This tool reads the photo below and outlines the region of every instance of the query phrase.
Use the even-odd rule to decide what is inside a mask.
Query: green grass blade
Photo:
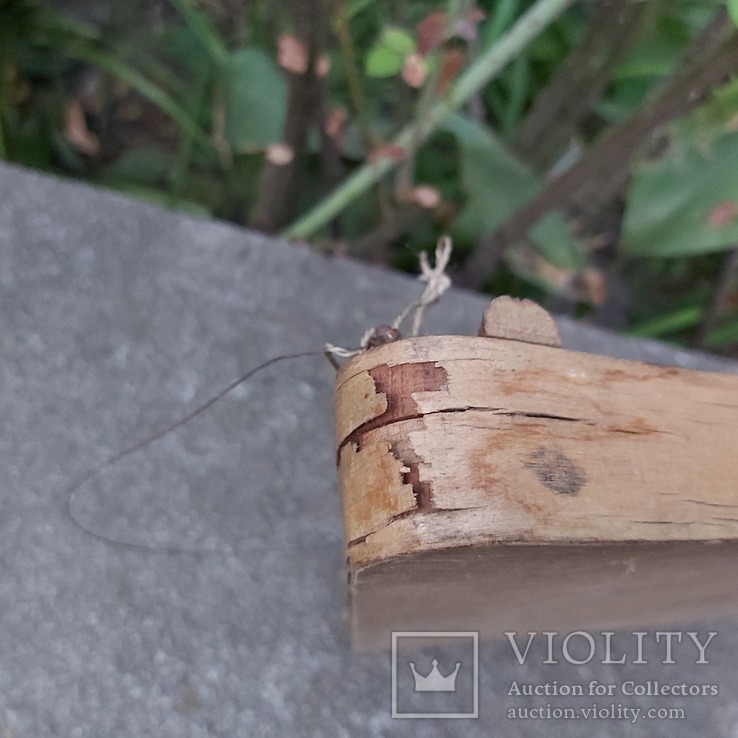
[[[514,19],[518,10],[519,0],[500,0],[495,4],[491,17],[482,33],[484,47],[486,48],[496,41],[510,25]]]
[[[111,54],[87,44],[74,44],[67,49],[68,55],[98,67],[128,83],[144,97],[172,117],[182,131],[192,136],[197,142],[209,147],[211,143],[207,134],[187,112],[171,97],[162,89],[131,67],[121,62],[118,58]]]
[[[196,10],[185,0],[170,0],[172,4],[179,12],[192,32],[200,41],[215,63],[222,65],[227,61],[229,53],[227,48],[205,14]]]
[[[509,96],[501,125],[501,132],[504,138],[510,138],[520,118],[529,91],[530,83],[529,64],[527,58],[520,56],[513,64],[511,68],[511,82]]]
[[[632,336],[650,338],[657,338],[691,328],[697,325],[703,314],[702,308],[698,306],[687,306],[629,328],[627,334]]]
[[[347,20],[351,20],[365,9],[374,3],[376,0],[352,0],[347,6],[345,12]]]
[[[710,332],[705,342],[707,346],[723,346],[738,343],[738,318],[733,318],[723,325]]]

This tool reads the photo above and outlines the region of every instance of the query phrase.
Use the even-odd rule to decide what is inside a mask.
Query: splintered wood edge
[[[712,541],[738,538],[738,491],[732,467],[738,421],[738,377],[619,360],[506,340],[452,336],[408,339],[360,354],[340,369],[336,387],[336,418],[349,564],[354,569],[402,555],[495,542],[547,543],[649,541]]]

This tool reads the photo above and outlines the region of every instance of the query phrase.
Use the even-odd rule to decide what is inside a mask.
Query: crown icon
[[[455,692],[456,688],[455,684],[457,675],[461,666],[460,662],[456,663],[454,671],[447,676],[443,676],[437,668],[438,664],[437,658],[432,660],[432,669],[427,676],[423,676],[418,673],[415,668],[415,664],[411,661],[409,664],[415,680],[415,692]]]

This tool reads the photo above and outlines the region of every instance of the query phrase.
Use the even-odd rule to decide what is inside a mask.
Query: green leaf
[[[558,30],[555,26],[548,26],[532,41],[526,53],[529,59],[546,64],[554,64],[563,58],[568,50],[565,45]]]
[[[401,71],[406,57],[416,49],[414,37],[403,29],[387,26],[376,44],[369,51],[365,60],[365,70],[368,76],[380,78],[393,76]]]
[[[351,20],[365,9],[373,4],[375,0],[353,0],[347,4],[345,11],[347,20]]]
[[[244,48],[231,53],[225,66],[224,93],[225,121],[225,137],[235,151],[244,152],[262,149],[273,143],[281,140],[286,112],[287,87],[284,80],[273,61],[260,49]]]
[[[9,160],[31,168],[46,169],[51,167],[54,159],[55,137],[47,117],[41,108],[31,109],[26,119],[20,120],[6,116],[3,122],[5,126],[4,133],[6,150],[5,154]]]
[[[711,331],[706,340],[706,345],[711,346],[720,346],[729,344],[738,343],[738,319],[733,318],[721,326]]]
[[[639,337],[656,338],[682,331],[696,326],[702,315],[702,307],[690,305],[675,310],[632,327],[627,331],[628,335]]]
[[[153,144],[143,144],[125,152],[117,159],[102,170],[100,177],[101,183],[112,187],[121,186],[125,184],[152,187],[158,186],[164,183],[172,167],[172,156],[166,153],[159,147]]]
[[[632,116],[650,92],[652,85],[652,78],[643,76],[639,76],[614,81],[610,95],[606,98],[596,103],[594,107],[595,111],[608,122],[617,122]]]
[[[636,256],[663,257],[681,257],[720,251],[734,246],[738,241],[738,133],[735,129],[738,98],[738,83],[734,81],[716,92],[709,102],[692,115],[669,128],[669,146],[658,160],[640,162],[627,198],[622,243],[625,253]]]
[[[120,183],[115,185],[109,185],[115,190],[163,207],[187,213],[193,216],[208,219],[211,215],[207,208],[202,204],[175,197],[158,189],[151,188],[135,184]]]
[[[697,109],[692,115],[675,125],[675,129],[682,138],[697,136],[697,145],[707,149],[716,137],[727,132],[735,131],[738,124],[738,76],[731,81],[714,90],[708,102]]]
[[[665,76],[670,73],[682,48],[682,44],[677,43],[670,39],[658,37],[651,43],[638,46],[617,68],[613,76],[614,81],[644,76],[659,77]]]
[[[508,151],[488,129],[459,115],[452,115],[445,128],[456,136],[461,155],[462,185],[467,197],[466,204],[456,220],[456,228],[464,239],[475,240],[492,232],[541,189],[542,184],[530,170]],[[558,267],[572,269],[582,267],[585,257],[571,234],[564,218],[559,213],[549,213],[530,229],[529,234],[543,257]]]
[[[480,34],[483,48],[487,48],[499,38],[502,34],[512,23],[518,10],[519,0],[499,0],[495,4],[494,12],[490,14],[489,19],[484,25]]]
[[[160,49],[159,57],[164,59],[171,68],[176,69],[180,76],[196,76],[201,69],[212,62],[206,50],[199,39],[188,26],[170,25],[157,30],[156,35],[153,34],[152,45],[156,45]]]
[[[368,76],[378,78],[390,77],[399,73],[403,67],[404,57],[397,54],[392,50],[383,46],[379,46],[371,49],[368,53],[365,62],[365,71]]]
[[[727,6],[728,12],[730,16],[734,23],[738,26],[738,0],[727,0]]]
[[[222,39],[206,14],[193,8],[186,0],[171,0],[184,19],[192,33],[197,37],[213,60],[218,64],[227,64],[228,51]]]
[[[530,69],[528,61],[524,56],[520,56],[512,64],[509,71],[508,99],[500,126],[503,137],[507,139],[511,136],[517,123],[520,119],[530,88]]]
[[[452,115],[444,128],[456,137],[461,154],[462,186],[467,196],[467,202],[457,221],[457,226],[474,239],[501,224],[517,205],[533,196],[536,190],[535,180],[522,163],[516,158],[483,126],[459,115]]]
[[[415,39],[410,33],[402,29],[394,27],[388,27],[384,29],[381,39],[381,45],[404,57],[415,51]]]
[[[560,212],[550,212],[539,220],[529,231],[529,235],[537,246],[537,250],[548,262],[562,269],[578,269],[585,266],[586,260],[582,249],[578,243],[572,236],[569,226]]]

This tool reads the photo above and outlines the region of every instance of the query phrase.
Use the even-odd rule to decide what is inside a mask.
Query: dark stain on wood
[[[339,445],[339,451],[346,443],[353,442],[360,447],[363,435],[376,428],[396,422],[421,417],[417,404],[413,398],[413,393],[433,391],[447,391],[448,376],[445,369],[434,362],[422,362],[411,364],[403,364],[392,366],[384,364],[373,368],[368,371],[374,383],[376,392],[386,396],[387,408],[382,414],[367,421],[350,433]]]
[[[567,456],[557,449],[547,447],[542,445],[530,454],[525,461],[525,466],[531,470],[545,487],[559,494],[574,496],[578,494],[586,482],[586,477],[583,471],[572,462]]]
[[[413,393],[446,389],[448,378],[445,369],[434,362],[413,363],[394,366],[380,365],[368,371],[374,382],[377,392],[384,394],[387,398],[387,409],[382,417],[386,423],[402,417],[416,415],[418,411],[417,405],[412,396]]]
[[[391,442],[391,449],[394,457],[400,461],[408,471],[402,473],[402,483],[411,485],[415,499],[416,505],[415,509],[400,514],[401,517],[419,512],[429,512],[433,510],[432,493],[430,484],[420,480],[420,472],[419,465],[423,461],[416,453],[407,439],[399,439]]]

